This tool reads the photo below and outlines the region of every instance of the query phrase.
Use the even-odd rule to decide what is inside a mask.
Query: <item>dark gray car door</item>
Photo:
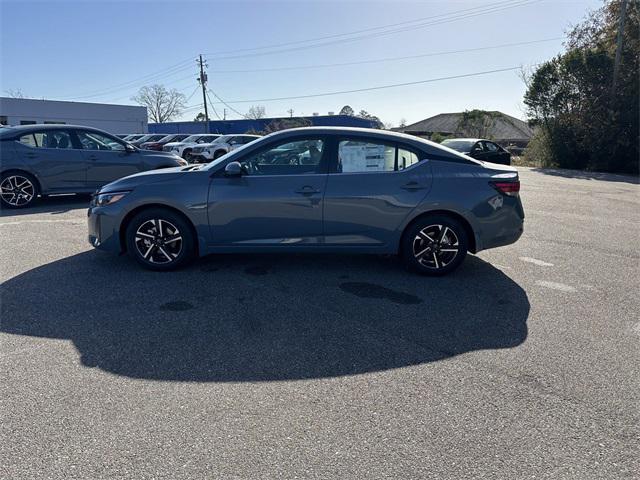
[[[407,216],[427,195],[431,185],[431,175],[430,166],[423,153],[401,144],[389,143],[374,139],[347,137],[339,139],[335,152],[336,158],[335,168],[331,168],[328,178],[324,200],[324,226],[325,244],[330,245],[360,245],[381,246],[387,244]]]
[[[240,161],[244,169],[244,174],[237,177],[226,177],[222,171],[214,176],[210,185],[208,212],[212,242],[216,245],[244,245],[272,247],[283,245],[316,245],[322,243],[322,202],[327,175],[324,160],[326,153],[326,141],[320,137],[300,137],[270,144],[260,149],[234,159]]]
[[[120,178],[142,171],[144,167],[141,155],[137,152],[127,152],[124,142],[116,138],[89,130],[76,130],[87,165],[86,179],[89,187],[96,188]]]
[[[15,144],[15,151],[20,158],[36,175],[42,186],[44,193],[55,192],[76,192],[86,190],[86,162],[71,132],[64,129],[42,129],[44,130],[26,133],[18,138]]]

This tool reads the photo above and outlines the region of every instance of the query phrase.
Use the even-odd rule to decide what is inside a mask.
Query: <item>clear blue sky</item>
[[[246,100],[295,96],[425,80],[538,63],[562,51],[562,40],[509,47],[383,62],[318,68],[249,72],[228,72],[232,70],[253,70],[341,63],[462,50],[561,37],[568,28],[582,19],[588,11],[601,5],[601,1],[525,0],[421,1],[235,1],[231,2],[147,1],[61,1],[0,0],[1,93],[18,88],[27,96],[37,98],[132,104],[130,98],[142,84],[159,83],[191,95],[197,87],[195,58],[199,53],[208,54],[210,88],[225,100]],[[501,111],[524,119],[522,98],[525,89],[516,71],[380,90],[303,99],[255,102],[265,107],[269,116],[282,116],[292,107],[296,115],[339,111],[344,104],[376,114],[384,121],[397,125],[402,117],[411,123],[441,112],[452,112],[476,108]],[[308,48],[314,42],[225,54],[218,53],[301,41],[418,20],[424,21],[360,33],[368,37],[347,41],[351,35],[314,41],[330,44]],[[202,101],[201,91],[195,91],[188,104],[195,107],[183,115],[190,120],[199,110],[195,106]],[[231,105],[243,114],[252,103],[235,103]],[[501,9],[479,16],[480,8]],[[237,57],[242,54],[270,52],[269,54]],[[229,119],[239,115],[228,111]],[[379,35],[392,29],[398,32]]]

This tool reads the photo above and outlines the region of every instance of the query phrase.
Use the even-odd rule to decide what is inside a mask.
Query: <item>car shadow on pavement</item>
[[[0,217],[13,217],[25,215],[40,214],[44,213],[55,214],[65,213],[72,210],[88,208],[90,200],[90,195],[65,195],[49,197],[38,198],[34,205],[27,208],[16,209],[0,208]]]
[[[71,340],[79,352],[82,365],[133,378],[179,381],[210,382],[291,380],[332,377],[378,371],[432,362],[477,350],[513,348],[525,342],[530,305],[525,291],[507,275],[479,258],[470,255],[460,269],[448,277],[430,278],[406,273],[394,258],[369,256],[301,255],[228,255],[208,257],[183,270],[169,273],[142,271],[130,259],[89,251],[36,268],[8,280],[2,284],[2,319],[0,330],[8,334]]]
[[[617,182],[633,184],[637,185],[640,184],[640,177],[632,175],[607,173],[565,169],[543,168],[533,168],[532,171],[548,175],[569,178],[588,180],[596,180],[612,182]]]

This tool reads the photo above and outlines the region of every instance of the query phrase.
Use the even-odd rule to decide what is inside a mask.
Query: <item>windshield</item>
[[[145,141],[151,141],[153,142],[158,141],[165,137],[167,135],[161,134],[157,134],[159,135],[150,135],[150,137]]]
[[[471,140],[444,140],[441,144],[445,146],[460,152],[469,152],[475,141]]]
[[[163,137],[158,141],[164,142],[168,142],[172,140],[175,136],[176,135],[167,135]]]
[[[189,136],[183,140],[181,141],[185,143],[191,142],[194,143],[202,136],[200,135],[193,135]]]
[[[229,135],[226,135],[219,137],[212,141],[212,143],[222,143],[227,142],[234,136]]]

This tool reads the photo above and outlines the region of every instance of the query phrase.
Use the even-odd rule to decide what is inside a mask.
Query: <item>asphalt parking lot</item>
[[[577,478],[638,478],[640,438],[640,185],[630,177],[521,169],[522,194],[526,215],[525,234],[517,244],[472,256],[451,276],[433,279],[407,274],[394,258],[320,255],[229,255],[209,257],[182,271],[162,274],[140,270],[130,259],[94,251],[86,242],[86,199],[56,197],[28,211],[4,211],[0,220],[2,267],[0,439],[0,478]]]

